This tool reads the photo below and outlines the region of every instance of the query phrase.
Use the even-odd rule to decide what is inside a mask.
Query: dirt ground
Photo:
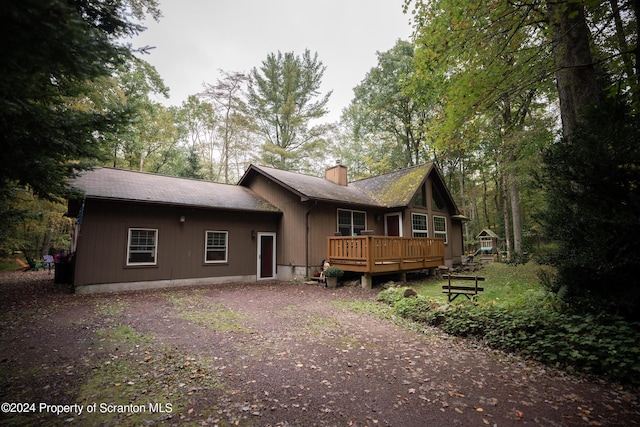
[[[377,292],[351,287],[328,289],[315,285],[280,283],[234,284],[98,295],[72,295],[67,286],[55,285],[48,272],[0,273],[0,391],[3,402],[0,425],[146,425],[295,426],[581,426],[585,425],[626,426],[640,424],[640,404],[637,391],[603,381],[574,376],[429,329],[420,331],[371,312]]]

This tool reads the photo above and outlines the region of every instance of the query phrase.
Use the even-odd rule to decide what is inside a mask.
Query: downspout
[[[317,200],[315,200],[313,205],[306,211],[305,218],[305,226],[306,230],[305,235],[305,255],[306,263],[305,267],[306,271],[306,276],[309,277],[309,268],[310,264],[309,253],[310,252],[309,245],[310,240],[309,235],[309,216],[311,212],[318,204]]]

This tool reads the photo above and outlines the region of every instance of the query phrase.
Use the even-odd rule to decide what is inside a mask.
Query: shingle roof
[[[391,208],[407,207],[427,176],[434,173],[441,182],[442,177],[432,163],[411,167],[350,183],[346,186],[335,184],[327,179],[251,164],[240,181],[240,186],[254,173],[261,174],[277,182],[300,196],[302,200],[319,200],[354,204],[374,207]],[[442,184],[453,211],[457,212],[457,208],[443,181]]]
[[[108,168],[98,168],[94,170],[82,172],[78,177],[71,181],[71,186],[82,191],[87,198],[142,202],[245,211],[279,212],[279,209],[269,203],[261,197],[245,187],[191,179],[172,177],[148,173]]]
[[[362,191],[373,196],[386,207],[401,207],[408,206],[419,187],[431,170],[433,164],[426,164],[424,165],[412,167],[377,176],[353,182],[352,185]]]
[[[282,170],[264,166],[251,165],[240,182],[242,183],[253,171],[269,177],[290,190],[298,194],[301,198],[306,199],[347,202],[353,204],[369,206],[384,206],[378,199],[362,191],[357,187],[353,185],[344,186],[336,184],[323,178]]]

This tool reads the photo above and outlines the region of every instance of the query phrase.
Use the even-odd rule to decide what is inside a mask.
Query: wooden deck
[[[354,237],[327,237],[327,243],[328,251],[327,260],[332,265],[340,268],[345,271],[360,272],[368,275],[390,273],[435,268],[444,264],[444,240],[439,238],[420,238],[377,236],[356,236]]]

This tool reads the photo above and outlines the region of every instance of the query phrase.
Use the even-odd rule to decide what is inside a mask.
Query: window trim
[[[340,218],[340,211],[348,212],[350,215],[350,232],[349,236],[353,236],[354,232],[354,218],[353,213],[360,213],[364,215],[364,226],[362,230],[367,230],[367,211],[362,211],[350,209],[337,208],[336,215],[336,223],[337,227],[335,231],[340,232],[340,225],[341,227]]]
[[[228,263],[229,241],[229,235],[228,231],[220,230],[205,230],[204,249],[204,264],[217,264]],[[218,233],[226,235],[225,236],[224,260],[207,260],[207,255],[209,251],[208,244],[208,237],[209,233]],[[220,250],[216,252],[221,252]]]
[[[412,237],[429,237],[429,230],[428,223],[429,225],[428,218],[428,214],[424,213],[411,212],[411,233]],[[421,216],[425,218],[425,225],[426,229],[425,230],[415,229],[414,226],[414,217],[416,217],[417,216]],[[416,236],[416,234],[421,234],[420,236]]]
[[[442,238],[442,235],[444,235],[444,243],[447,244],[448,242],[448,234],[447,217],[438,215],[433,215],[433,234],[435,238]],[[436,227],[436,218],[440,218],[444,220],[444,231],[438,231]]]
[[[126,266],[156,266],[158,262],[158,252],[159,232],[157,228],[132,227],[128,227],[128,231],[126,257]],[[154,262],[134,262],[130,261],[132,241],[132,235],[134,231],[153,231],[155,239],[154,238],[153,256]]]

